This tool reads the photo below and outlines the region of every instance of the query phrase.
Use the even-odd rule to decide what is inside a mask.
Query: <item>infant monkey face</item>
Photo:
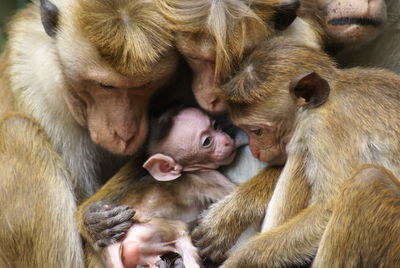
[[[212,169],[217,168],[222,165],[226,165],[232,162],[235,156],[236,149],[234,140],[226,133],[222,131],[213,119],[200,110],[195,108],[188,108],[182,110],[175,118],[174,126],[169,137],[175,137],[178,146],[188,152],[192,152],[191,156],[203,167]]]

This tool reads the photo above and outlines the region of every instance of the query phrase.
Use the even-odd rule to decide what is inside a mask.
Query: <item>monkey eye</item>
[[[109,85],[104,84],[102,83],[98,83],[98,85],[104,89],[110,90],[111,89],[115,89],[116,87]]]
[[[206,136],[202,142],[202,147],[203,147],[205,148],[210,146],[212,142],[212,137],[210,136]]]
[[[262,129],[260,128],[251,128],[250,127],[249,132],[257,136],[261,136],[262,134]]]

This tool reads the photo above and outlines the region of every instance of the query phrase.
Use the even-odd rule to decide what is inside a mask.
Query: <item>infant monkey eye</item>
[[[202,143],[202,147],[206,147],[205,148],[210,146],[212,142],[212,138],[211,136],[207,136],[203,141]]]

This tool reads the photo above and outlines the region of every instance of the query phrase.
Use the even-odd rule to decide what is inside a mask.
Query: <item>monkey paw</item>
[[[133,221],[132,217],[134,216],[135,212],[127,206],[116,206],[100,201],[93,203],[85,214],[83,220],[89,234],[94,242],[95,246],[100,247],[104,247],[119,241],[125,234],[132,225]]]
[[[192,234],[192,238],[194,243],[200,250],[200,255],[204,258],[209,260],[214,263],[219,263],[226,259],[226,253],[228,249],[230,249],[234,242],[229,241],[229,235],[223,228],[222,224],[217,220],[213,220],[209,213],[201,222],[199,226],[195,228]]]

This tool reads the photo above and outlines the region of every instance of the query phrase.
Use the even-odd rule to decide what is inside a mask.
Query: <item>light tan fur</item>
[[[241,249],[230,256],[222,267],[285,267],[289,265],[302,265],[310,262],[313,256],[317,255],[314,267],[326,267],[337,263],[339,268],[343,264],[361,265],[369,267],[381,262],[393,268],[398,264],[399,244],[390,234],[398,234],[399,228],[391,219],[398,216],[399,204],[391,202],[394,198],[384,194],[386,190],[394,196],[399,196],[398,178],[400,174],[400,161],[398,156],[400,149],[400,123],[396,116],[400,101],[400,77],[390,72],[376,69],[357,69],[339,70],[332,61],[322,52],[283,38],[277,38],[265,43],[244,62],[241,69],[224,88],[234,122],[240,126],[259,126],[265,122],[278,124],[277,137],[291,137],[286,149],[288,158],[266,210],[262,232],[251,239]],[[303,99],[295,99],[288,93],[292,79],[309,72],[317,72],[330,86],[329,98],[321,106],[305,108]],[[211,209],[212,220],[207,216],[196,232],[201,233],[200,244],[207,256],[217,258],[213,253],[222,244],[228,243],[232,237],[224,233],[216,234],[217,230],[234,225],[235,221],[226,221],[222,228],[219,222],[230,217],[233,213],[218,214],[217,210]],[[341,187],[359,166],[367,161],[391,170],[395,176],[379,175],[388,173],[381,167],[372,181],[381,185],[383,191],[376,196],[364,195],[373,185],[364,171],[360,169],[355,183],[361,187],[350,186],[354,195],[363,199],[340,200],[341,193],[347,193]],[[341,222],[363,222],[362,219],[369,219],[370,231],[364,233],[364,227],[346,224],[344,229]],[[214,206],[220,211],[239,201],[226,198]],[[306,209],[293,208],[291,203],[299,198],[306,200]],[[361,204],[365,208],[359,213],[341,213],[343,203],[350,212]],[[338,247],[348,242],[348,236],[355,238],[359,247]],[[298,189],[300,195],[292,193],[289,187],[302,182],[304,190]],[[374,208],[382,202],[386,204],[381,207],[381,214],[377,215]],[[257,207],[245,206],[241,209],[258,211]],[[386,246],[389,253],[387,256],[379,247]],[[248,72],[248,65],[253,65],[252,74]],[[295,217],[281,217],[289,212]],[[368,199],[374,203],[370,210]],[[369,238],[378,238],[371,244]],[[321,242],[323,247],[318,251]]]
[[[83,1],[54,0],[59,12],[55,38],[47,36],[41,21],[39,1],[35,1],[22,10],[9,22],[8,39],[0,61],[0,112],[2,135],[1,142],[2,146],[1,159],[4,172],[0,175],[0,195],[4,204],[1,212],[0,267],[83,267],[83,252],[73,215],[77,205],[90,195],[126,161],[125,157],[112,155],[93,142],[84,120],[77,121],[77,116],[81,119],[87,114],[66,100],[76,84],[81,86],[89,81],[92,85],[102,83],[125,87],[131,92],[132,80],[136,90],[140,90],[143,84],[154,83],[154,90],[147,88],[146,92],[151,92],[165,84],[175,69],[177,57],[171,45],[171,32],[161,25],[156,25],[155,21],[163,21],[151,1],[138,1],[134,3],[118,1]],[[127,25],[107,23],[113,11],[101,8],[108,7],[105,2],[123,12],[128,11],[122,19]],[[121,49],[115,56],[119,63],[129,60],[113,69],[117,63],[109,60],[110,48],[114,53],[117,48]],[[120,46],[123,38],[130,40],[131,50]],[[106,41],[111,37],[98,35],[102,31],[112,35],[114,43]],[[88,23],[96,28],[81,29],[82,23]],[[132,59],[142,68],[132,68]],[[129,132],[128,125],[125,121],[122,131]],[[137,107],[140,103],[131,104],[126,102],[127,107]],[[125,26],[133,24],[143,32]],[[143,20],[142,16],[150,15],[154,20],[149,19]],[[130,119],[119,113],[121,121]],[[121,73],[129,73],[129,82]],[[106,130],[113,122],[101,126]],[[130,23],[129,19],[138,20],[138,24]],[[129,34],[120,33],[123,27]],[[109,98],[109,105],[113,104],[113,98]],[[159,81],[161,72],[166,75]],[[93,35],[106,39],[97,40]],[[102,123],[96,122],[94,126],[99,127]],[[147,109],[147,100],[142,103]]]

